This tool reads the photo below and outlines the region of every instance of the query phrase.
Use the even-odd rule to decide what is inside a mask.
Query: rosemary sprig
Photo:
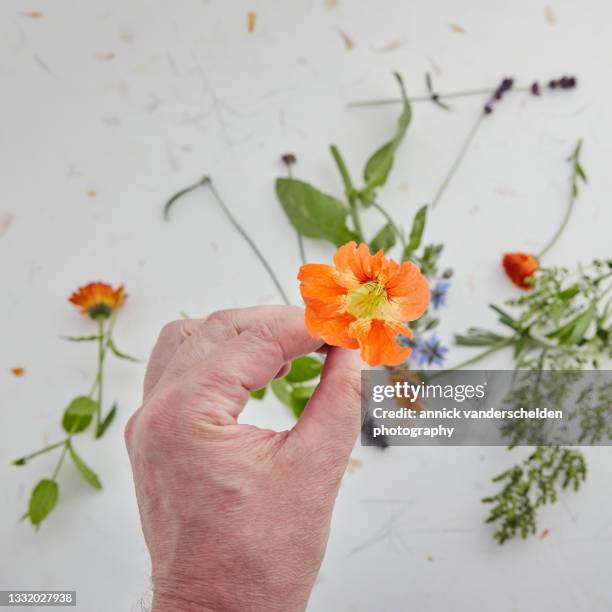
[[[482,499],[483,503],[492,505],[486,523],[497,523],[497,529],[494,534],[495,539],[501,544],[518,534],[523,538],[535,533],[537,528],[537,512],[542,506],[556,502],[560,490],[570,487],[577,491],[586,478],[587,468],[585,459],[581,452],[574,449],[552,446],[538,446],[534,452],[522,463],[503,472],[494,478],[493,482],[503,484],[501,491],[494,495]]]

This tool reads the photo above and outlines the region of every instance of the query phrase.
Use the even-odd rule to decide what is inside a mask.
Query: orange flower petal
[[[320,338],[330,345],[351,349],[355,349],[359,347],[358,341],[353,338],[349,337],[348,332],[349,326],[355,321],[355,317],[347,313],[332,317],[320,317],[317,312],[311,308],[306,308],[305,321],[306,327],[310,335],[314,337]]]
[[[401,334],[409,337],[413,335],[410,329],[398,323],[378,320],[356,320],[349,328],[349,336],[354,338],[358,341],[361,351],[360,356],[369,366],[386,365],[397,365],[406,361],[411,353],[411,348],[400,346],[396,337]]]
[[[396,365],[406,360],[412,349],[398,345],[397,337],[400,333],[412,338],[412,331],[403,324],[409,320],[414,320],[423,314],[429,303],[429,288],[425,278],[413,263],[398,264],[385,258],[382,249],[372,256],[367,245],[349,242],[338,249],[334,258],[335,268],[325,265],[309,264],[302,266],[298,275],[301,291],[306,307],[306,324],[308,332],[330,344],[350,348],[361,348],[361,358],[372,366],[381,364]]]
[[[427,280],[421,273],[418,267],[412,262],[404,262],[399,268],[396,274],[389,279],[385,285],[389,299],[397,314],[397,319],[404,321],[412,321],[417,319],[422,316],[427,309],[429,304],[430,294]]]
[[[99,282],[94,282],[84,286],[80,287],[69,297],[69,301],[78,307],[82,314],[92,316],[108,316],[122,305],[127,296],[124,292],[123,285],[114,290],[110,285]]]

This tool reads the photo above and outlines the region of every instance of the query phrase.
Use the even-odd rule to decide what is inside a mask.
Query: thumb
[[[348,458],[353,447],[361,425],[361,373],[362,363],[357,351],[331,346],[328,351],[320,382],[291,434],[296,435],[311,449],[330,448],[336,453],[339,459]]]

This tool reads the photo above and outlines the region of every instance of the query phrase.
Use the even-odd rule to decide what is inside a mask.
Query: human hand
[[[125,434],[145,538],[151,555],[154,596],[153,612],[223,610],[286,612],[304,609],[321,564],[328,538],[331,515],[338,488],[360,426],[360,359],[355,351],[329,347],[320,382],[298,423],[289,431],[275,432],[236,422],[252,391],[262,387],[276,376],[284,376],[292,359],[321,348],[322,342],[307,335],[302,308],[283,306],[221,311],[204,320],[175,321],[163,328],[150,360],[145,379],[143,404],[128,421]]]

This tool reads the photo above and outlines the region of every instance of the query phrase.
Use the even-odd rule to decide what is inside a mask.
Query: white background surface
[[[95,368],[92,346],[63,343],[57,335],[90,333],[92,328],[65,300],[74,287],[96,279],[125,284],[130,296],[118,321],[116,338],[125,351],[146,357],[161,325],[184,311],[195,317],[219,308],[278,302],[273,286],[205,191],[194,193],[178,207],[169,225],[160,218],[164,198],[207,172],[271,261],[296,303],[298,255],[293,236],[273,193],[273,179],[284,172],[277,158],[288,150],[299,156],[296,174],[335,194],[342,192],[326,146],[338,142],[356,176],[368,155],[389,136],[398,108],[347,110],[348,100],[396,95],[391,70],[402,71],[410,94],[424,93],[424,73],[431,70],[440,91],[495,85],[508,74],[522,82],[578,74],[579,90],[537,98],[510,95],[483,126],[467,158],[428,226],[426,238],[447,243],[444,262],[457,270],[440,334],[446,341],[472,324],[491,325],[495,320],[485,305],[517,294],[500,272],[499,257],[504,250],[536,250],[556,227],[566,204],[569,168],[563,161],[579,137],[584,138],[584,164],[590,178],[568,232],[547,258],[550,264],[610,256],[611,120],[609,111],[612,4],[604,1],[549,1],[556,24],[546,19],[546,2],[489,0],[367,1],[232,2],[187,0],[180,2],[42,0],[30,3],[4,0],[0,8],[0,159],[2,194],[0,201],[0,434],[0,588],[75,589],[83,611],[137,610],[149,592],[148,560],[141,534],[121,427],[138,404],[144,366],[110,361],[106,396],[120,401],[120,417],[101,442],[80,438],[78,448],[104,481],[103,492],[89,491],[68,464],[61,474],[61,503],[37,535],[27,524],[17,524],[33,485],[53,468],[55,456],[45,456],[22,470],[8,466],[10,460],[61,436],[58,421],[67,401],[88,388]],[[312,611],[431,610],[611,610],[611,449],[587,450],[591,472],[582,493],[564,493],[559,504],[541,513],[540,528],[550,529],[550,536],[496,546],[480,498],[494,489],[488,480],[523,454],[498,448],[393,448],[384,453],[357,446],[354,455],[363,466],[345,477],[337,504],[328,553],[309,606]],[[408,224],[417,207],[430,200],[483,102],[473,98],[457,101],[448,114],[429,104],[414,105],[414,120],[381,200]],[[280,429],[291,425],[291,415],[271,398],[247,409],[247,420]],[[329,261],[332,249],[308,242],[310,261]],[[258,12],[255,33],[246,32],[246,13]],[[511,365],[506,353],[486,362],[487,367]],[[356,45],[348,52],[337,30],[347,32]],[[365,220],[372,233],[381,223],[373,211]],[[470,353],[456,348],[448,360],[456,362]],[[10,367],[25,366],[24,378],[11,377]],[[22,15],[29,10],[43,11],[40,19]]]

